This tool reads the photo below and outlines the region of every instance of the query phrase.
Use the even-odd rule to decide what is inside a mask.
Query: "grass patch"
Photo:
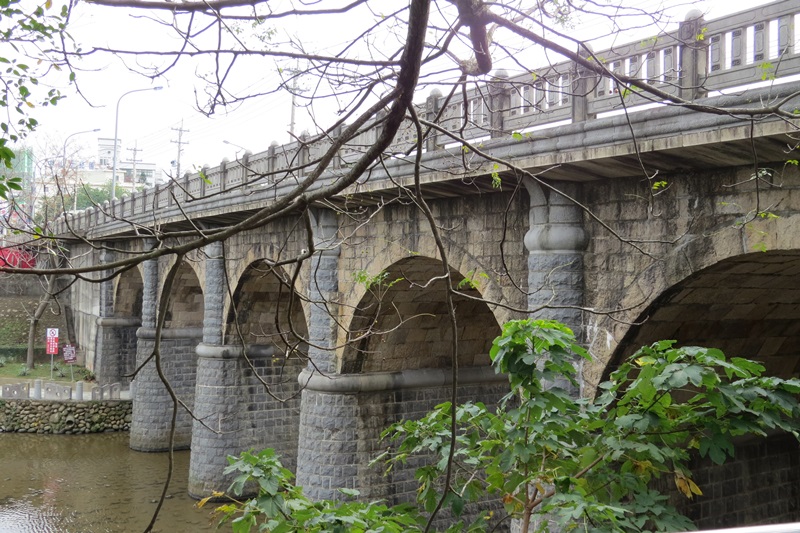
[[[0,296],[0,358],[25,360],[27,350],[29,319],[39,302],[38,297],[22,296]],[[66,324],[61,310],[55,304],[51,304],[42,317],[37,328],[37,333],[35,341],[35,360],[49,363],[49,356],[45,356],[45,342],[46,328],[51,327],[59,328],[60,338],[65,339],[67,335]]]
[[[0,357],[0,378],[14,379],[18,378],[22,380],[39,379],[49,381],[51,374],[50,363],[37,363],[34,369],[23,373],[26,369],[24,363],[15,359],[8,359]],[[53,373],[53,381],[70,381],[71,377],[69,365],[61,364],[57,360]],[[72,371],[75,381],[92,381],[94,378],[93,374],[84,367],[79,365],[73,365]]]

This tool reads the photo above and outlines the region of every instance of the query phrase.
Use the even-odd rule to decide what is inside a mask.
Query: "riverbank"
[[[102,387],[81,382],[73,383],[44,382],[40,380],[22,381],[7,378],[3,380],[11,383],[0,383],[0,432],[34,433],[45,434],[76,434],[129,431],[132,414],[132,403],[129,398],[129,391],[121,391],[119,384]]]
[[[82,434],[129,431],[132,413],[132,402],[125,400],[85,401],[57,401],[17,399],[13,400],[0,399],[0,432],[7,433],[70,434]]]

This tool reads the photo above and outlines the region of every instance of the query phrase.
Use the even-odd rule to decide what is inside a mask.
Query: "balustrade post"
[[[426,100],[425,107],[425,118],[430,122],[435,121],[440,112],[440,102],[442,95],[441,91],[438,89],[433,89]],[[438,134],[432,129],[426,140],[426,146],[427,151],[434,151],[438,149]]]
[[[299,137],[298,152],[296,160],[296,164],[299,168],[298,175],[302,176],[306,175],[305,165],[309,164],[310,158],[310,147],[308,146],[308,142],[310,135],[307,131],[303,131]]]
[[[595,114],[589,114],[589,94],[594,89],[596,76],[593,71],[576,62],[573,66],[571,73],[572,79],[572,91],[571,114],[573,123],[581,122],[595,118]],[[578,54],[580,57],[588,59],[592,53],[592,48],[587,44],[579,49]]]
[[[241,158],[239,162],[241,169],[241,176],[242,184],[245,189],[249,186],[249,161],[252,154],[249,150],[246,150]]]
[[[228,162],[227,157],[220,162],[219,168],[220,192],[227,191],[228,171]]]
[[[207,180],[209,180],[208,175],[209,168],[208,165],[204,165],[201,169],[200,173],[198,177],[200,178],[201,197],[205,197],[206,193]]]
[[[267,164],[267,172],[274,172],[277,166],[276,157],[277,159],[277,147],[279,146],[276,141],[272,141],[269,146],[267,154],[268,161]]]
[[[334,157],[331,162],[331,169],[338,169],[343,167],[343,159],[341,154],[344,150],[346,145],[337,151]],[[339,123],[335,126],[331,132],[330,137],[333,141],[338,141],[342,134],[342,130],[344,129],[344,124]]]
[[[685,21],[680,23],[678,32],[680,43],[680,97],[686,100],[692,100],[704,96],[707,92],[704,86],[707,75],[708,54],[707,49],[708,44],[703,34],[703,27],[704,21],[702,12],[693,8],[687,15]]]
[[[506,133],[504,130],[504,117],[510,106],[510,90],[508,80],[508,73],[504,70],[498,70],[494,75],[492,80],[489,84],[489,103],[488,107],[490,134],[492,138],[503,137]]]

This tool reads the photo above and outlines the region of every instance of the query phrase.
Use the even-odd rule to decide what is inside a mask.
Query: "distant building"
[[[117,196],[128,194],[138,189],[152,187],[163,182],[162,173],[154,163],[136,160],[136,154],[142,150],[132,149],[134,160],[121,157],[123,145],[121,139],[105,138],[98,138],[95,155],[86,157],[78,153],[66,158],[66,151],[63,157],[50,158],[47,165],[40,165],[39,174],[36,178],[38,186],[34,183],[32,197],[36,198],[37,204],[41,204],[46,198],[52,198],[61,195],[73,196],[82,187],[99,188],[109,190],[113,175],[114,150],[117,149]]]
[[[134,160],[122,158],[122,150],[123,144],[121,139],[117,139],[115,143],[113,138],[98,138],[98,146],[97,169],[92,169],[96,171],[113,170],[113,163],[115,144],[117,148],[117,185],[122,188],[132,190],[143,187],[148,188],[164,182],[162,172],[155,163],[147,162],[136,159],[137,149],[133,149]],[[104,182],[112,179],[110,172]],[[87,176],[91,180],[96,181],[97,177]]]

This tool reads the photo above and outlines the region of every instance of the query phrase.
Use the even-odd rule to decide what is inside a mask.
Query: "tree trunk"
[[[34,370],[34,347],[36,336],[36,332],[38,324],[46,309],[52,296],[55,280],[55,275],[51,275],[47,277],[45,293],[41,297],[39,302],[30,320],[28,339],[28,347],[27,351],[26,368],[30,370]]]

